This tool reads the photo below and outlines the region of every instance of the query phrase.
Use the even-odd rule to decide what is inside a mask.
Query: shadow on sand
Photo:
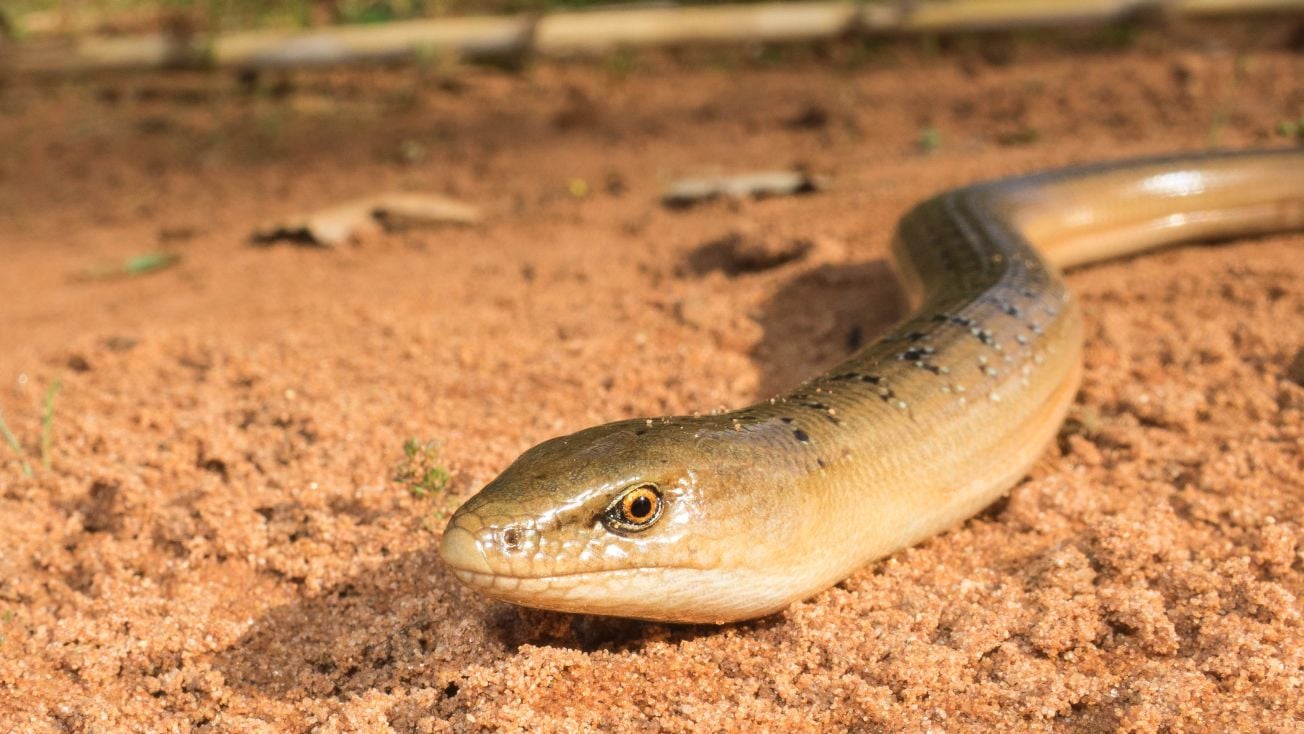
[[[373,690],[388,692],[401,689],[442,688],[446,699],[456,697],[462,668],[490,666],[511,656],[523,645],[580,650],[637,651],[650,642],[675,642],[712,634],[719,628],[705,625],[672,625],[526,609],[486,599],[464,587],[443,568],[435,547],[403,555],[341,582],[319,594],[276,607],[255,620],[252,628],[229,648],[209,658],[229,686],[251,697],[268,697],[290,701],[307,698],[342,700]],[[748,623],[763,628],[777,623],[777,617]]]
[[[756,400],[764,400],[793,387],[803,380],[832,366],[884,332],[902,315],[903,294],[886,262],[880,260],[865,263],[821,265],[801,272],[783,285],[764,305],[759,316],[764,335],[752,355],[759,372]]]

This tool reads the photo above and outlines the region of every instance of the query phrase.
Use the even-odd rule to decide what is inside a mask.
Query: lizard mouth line
[[[653,570],[703,570],[689,566],[641,566],[608,570],[580,571],[568,573],[532,576],[505,574],[491,574],[455,568],[450,568],[463,582],[477,586],[493,586],[496,581],[536,582],[547,584],[560,581],[572,582],[590,578],[603,577],[608,578],[630,576]]]

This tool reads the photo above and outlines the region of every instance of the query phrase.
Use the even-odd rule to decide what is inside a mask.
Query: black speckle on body
[[[904,361],[916,362],[927,356],[934,354],[936,350],[930,347],[912,347],[899,354],[898,358]]]
[[[859,349],[863,343],[863,333],[860,325],[855,325],[850,330],[846,339],[846,346],[849,351],[854,351]]]

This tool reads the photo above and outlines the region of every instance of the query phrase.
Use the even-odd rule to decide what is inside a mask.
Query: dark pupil
[[[639,496],[630,503],[629,510],[631,517],[636,520],[640,520],[649,516],[652,512],[652,502],[647,496]]]

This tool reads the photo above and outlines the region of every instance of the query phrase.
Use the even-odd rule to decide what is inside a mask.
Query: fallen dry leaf
[[[438,195],[402,192],[392,192],[362,198],[304,215],[295,216],[255,230],[251,238],[257,243],[268,243],[284,240],[331,247],[381,231],[439,224],[472,224],[480,221],[479,211],[471,205]]]
[[[824,189],[828,185],[825,179],[800,171],[770,171],[728,176],[681,179],[671,184],[663,195],[662,201],[666,206],[683,208],[721,196],[736,198],[776,196],[808,193]]]

